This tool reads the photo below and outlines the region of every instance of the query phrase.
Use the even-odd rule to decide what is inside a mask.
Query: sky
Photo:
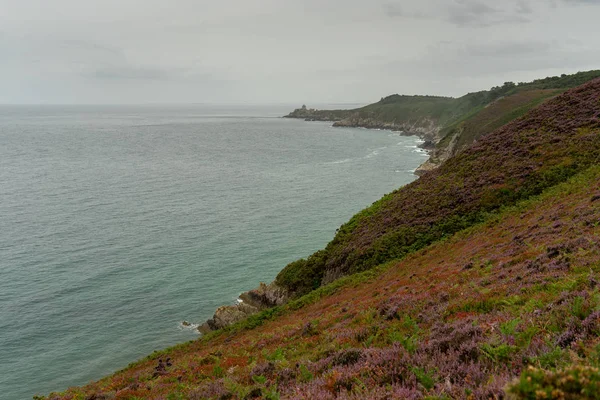
[[[506,81],[525,81],[548,76],[600,68],[600,0],[219,0],[0,0],[0,104],[167,104],[202,103],[225,104],[275,104],[370,103],[392,93],[456,96],[502,84]]]

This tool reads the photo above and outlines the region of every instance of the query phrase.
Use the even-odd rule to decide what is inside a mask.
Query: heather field
[[[154,354],[101,381],[47,397],[51,399],[449,399],[575,399],[600,398],[600,142],[600,80],[596,80],[551,99],[519,119],[499,129],[412,184],[390,194],[343,225],[329,247],[307,259],[290,264],[279,276],[277,281],[298,295],[285,305],[266,310],[239,323],[190,342]]]
[[[476,399],[503,398],[507,391],[520,398],[598,398],[600,391],[599,373],[600,349],[600,167],[594,166],[539,196],[504,210],[481,225],[477,225],[403,259],[354,276],[343,278],[283,307],[271,309],[240,324],[168,350],[157,353],[98,383],[48,396],[52,399],[209,399],[277,398],[304,399],[363,398],[377,399],[468,398]],[[576,389],[581,396],[556,396]],[[169,357],[169,367],[156,368]],[[568,376],[587,378],[580,382]]]

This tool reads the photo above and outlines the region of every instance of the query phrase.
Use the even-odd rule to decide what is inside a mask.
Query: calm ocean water
[[[290,107],[223,108],[200,106],[175,107],[0,107],[0,398],[22,399],[98,379],[155,350],[197,337],[196,331],[181,326],[183,319],[198,323],[210,317],[217,306],[234,302],[239,293],[271,280],[288,263],[324,247],[341,224],[386,193],[415,179],[412,172],[426,157],[416,149],[417,139],[389,132],[333,128],[328,124],[275,118]]]

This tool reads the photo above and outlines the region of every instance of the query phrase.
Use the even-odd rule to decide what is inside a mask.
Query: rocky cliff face
[[[457,130],[449,139],[447,143],[441,146],[437,146],[439,139],[435,142],[430,142],[434,144],[429,153],[430,156],[428,160],[422,164],[415,170],[414,174],[420,176],[429,171],[431,171],[437,168],[448,159],[457,154],[458,150],[458,142],[462,134],[462,130]]]
[[[456,145],[461,133],[457,133],[450,144],[439,148],[436,146],[441,139],[440,134],[442,127],[439,123],[432,118],[428,117],[419,118],[414,120],[403,121],[385,122],[373,117],[363,117],[356,113],[349,117],[334,123],[333,126],[338,127],[358,127],[370,129],[379,129],[400,132],[405,135],[410,136],[418,136],[426,141],[426,145],[425,149],[430,151],[430,158],[415,171],[415,175],[421,175],[427,171],[435,169],[455,153]]]
[[[308,108],[304,105],[284,117],[287,118],[302,119],[308,121],[323,121],[334,122],[333,126],[338,127],[347,127],[388,130],[402,132],[408,135],[414,135],[419,136],[429,141],[435,141],[439,140],[438,135],[442,127],[432,117],[421,117],[412,119],[387,121],[376,116],[366,116],[362,113],[356,110],[320,110]]]
[[[358,114],[354,114],[349,117],[334,123],[333,126],[338,127],[360,127],[370,129],[378,129],[395,131],[404,133],[405,135],[418,136],[429,141],[438,141],[438,135],[442,127],[437,122],[430,118],[421,118],[414,120],[387,122],[371,117],[363,117]]]
[[[421,174],[426,171],[434,169],[453,154],[453,149],[449,149],[445,147],[436,153],[436,144],[441,140],[440,133],[442,127],[433,117],[417,117],[406,120],[397,120],[389,121],[382,119],[375,115],[365,116],[365,113],[358,110],[320,110],[308,108],[304,105],[284,117],[287,118],[302,119],[306,121],[323,121],[334,122],[333,127],[347,127],[386,130],[398,132],[407,136],[418,136],[427,141],[429,147],[426,149],[432,151],[435,157],[423,164],[416,170],[415,174]]]

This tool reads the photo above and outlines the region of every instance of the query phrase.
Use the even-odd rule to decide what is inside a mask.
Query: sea
[[[417,147],[420,139],[395,132],[332,127],[330,123],[282,119],[292,106],[151,106],[0,106],[0,398],[5,399],[26,399],[99,379],[157,350],[200,337],[195,327],[211,316],[219,305],[233,304],[240,293],[272,280],[285,265],[326,246],[342,223],[384,195],[416,179],[414,171],[428,156]]]

